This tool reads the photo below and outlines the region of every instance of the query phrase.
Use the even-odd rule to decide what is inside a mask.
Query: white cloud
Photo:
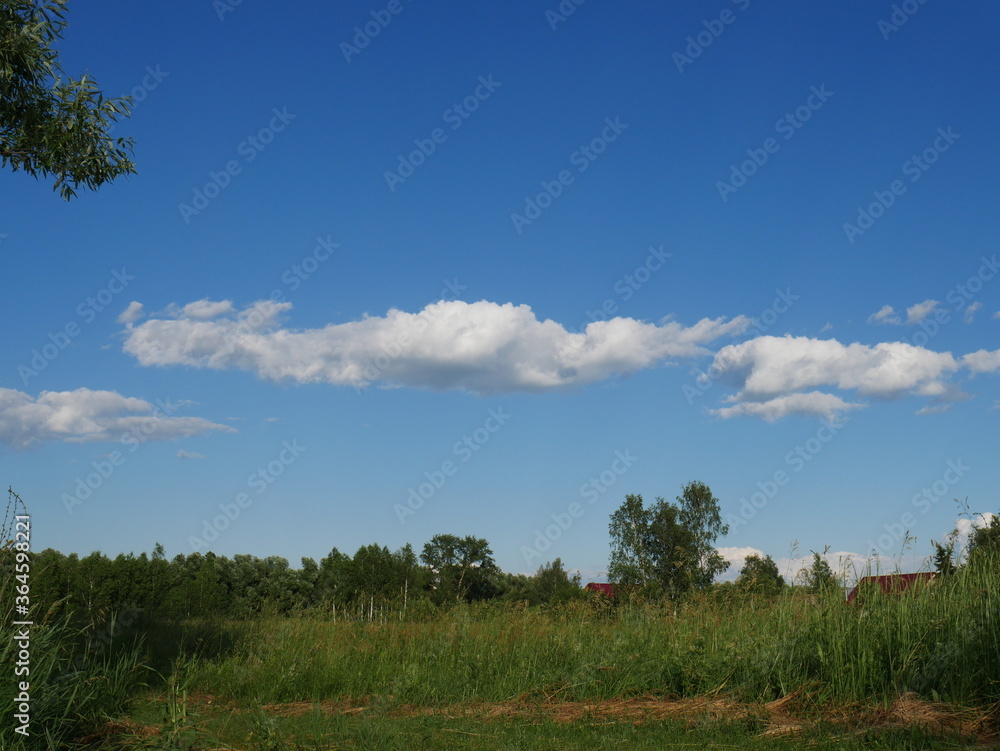
[[[897,561],[890,557],[877,555],[873,556],[847,551],[821,553],[820,557],[829,564],[834,575],[850,589],[861,576],[878,573],[891,573],[897,569]],[[813,565],[813,554],[809,554],[793,557],[784,556],[773,558],[780,574],[787,584],[802,584],[804,571]],[[748,556],[755,555],[764,558],[766,552],[752,547],[721,547],[716,549],[724,559],[731,562],[730,568],[719,577],[719,581],[735,581]],[[915,570],[923,564],[924,559],[917,556],[912,556],[898,562],[903,570],[910,569]]]
[[[709,412],[725,419],[744,416],[757,417],[772,422],[790,415],[831,417],[846,411],[863,407],[862,403],[850,403],[834,395],[816,391],[805,393],[794,393],[759,402],[749,401],[739,403],[732,407],[714,409]]]
[[[949,411],[953,405],[952,403],[945,403],[943,404],[931,405],[923,407],[915,412],[916,415],[940,414]]]
[[[126,331],[125,350],[145,366],[185,365],[199,368],[247,370],[266,380],[362,386],[370,383],[441,390],[460,389],[482,394],[516,391],[544,391],[599,381],[617,375],[625,375],[675,359],[710,354],[703,346],[721,337],[741,333],[750,323],[745,317],[704,319],[688,327],[667,318],[657,324],[626,318],[590,323],[582,333],[571,332],[553,320],[539,320],[529,306],[487,302],[440,301],[414,314],[392,309],[384,316],[302,330],[283,327],[279,320],[292,304],[260,301],[237,313],[229,305],[205,300],[172,310],[177,318],[154,318]]]
[[[726,346],[717,353],[710,369],[720,381],[734,388],[738,392],[727,400],[736,406],[714,411],[721,417],[748,415],[777,419],[787,414],[829,414],[859,407],[858,403],[845,401],[834,395],[812,390],[820,387],[833,387],[844,390],[855,390],[859,396],[889,399],[909,395],[932,397],[958,397],[957,389],[946,380],[960,366],[951,353],[938,353],[902,342],[881,343],[871,346],[856,343],[845,345],[834,339],[762,336],[739,344]]]
[[[175,317],[182,318],[188,318],[196,320],[207,320],[231,313],[235,310],[230,300],[216,301],[211,301],[207,299],[203,299],[188,304],[179,310],[175,307],[168,308],[168,313]]]
[[[973,514],[972,517],[961,517],[955,521],[955,529],[958,534],[956,539],[961,543],[955,546],[959,549],[964,548],[963,541],[967,544],[968,539],[971,535],[973,529],[983,528],[990,525],[996,515],[990,512]]]
[[[961,363],[973,373],[991,373],[1000,371],[1000,350],[989,351],[985,350],[981,350],[966,355],[961,358]]]
[[[974,302],[965,309],[964,316],[964,321],[967,323],[972,323],[975,315],[983,306],[983,304],[979,302]]]
[[[132,301],[124,311],[118,316],[117,321],[124,324],[129,324],[133,323],[144,315],[143,305],[136,301]]]
[[[997,515],[989,512],[974,514],[970,517],[964,516],[957,519],[953,533],[943,536],[940,542],[945,543],[954,541],[954,551],[960,558],[964,558],[968,552],[968,548],[973,529],[982,528],[989,525]]]
[[[939,301],[929,299],[909,307],[906,309],[907,315],[907,324],[918,323],[923,320],[929,315],[934,312],[939,305]]]
[[[190,452],[180,449],[177,453],[177,457],[183,459],[194,459],[198,460],[205,459],[205,455],[200,453],[194,452]]]
[[[747,557],[754,555],[764,558],[766,554],[761,550],[751,547],[742,547],[724,546],[716,549],[720,556],[731,564],[727,571],[722,574],[718,577],[718,581],[735,581],[744,565]]]
[[[884,305],[880,310],[868,317],[867,322],[870,324],[899,324],[902,322],[891,305]]]
[[[856,579],[866,574],[870,565],[873,573],[884,565],[891,563],[890,559],[880,556],[870,557],[860,553],[845,551],[820,553],[820,557],[829,564],[834,575],[842,582],[846,580],[848,586],[852,586]],[[783,557],[775,559],[779,571],[788,584],[802,584],[804,572],[814,564],[813,554],[794,557]]]
[[[113,391],[96,391],[85,388],[61,392],[43,392],[36,398],[15,389],[0,388],[0,443],[20,449],[48,441],[82,442],[87,441],[120,441],[128,435],[134,436],[134,440],[173,440],[178,438],[205,434],[215,431],[236,432],[231,428],[196,417],[171,417],[155,406],[141,399],[125,397]]]
[[[992,318],[995,319],[1000,319],[1000,310],[999,310],[993,314]]]

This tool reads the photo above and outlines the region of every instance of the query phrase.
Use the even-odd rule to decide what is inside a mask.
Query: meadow
[[[1000,586],[992,567],[971,567],[903,596],[871,596],[858,606],[847,605],[840,590],[812,596],[794,588],[774,598],[705,591],[676,602],[612,602],[598,596],[551,607],[495,602],[471,604],[331,612],[315,609],[288,615],[265,614],[249,619],[134,619],[126,628],[99,629],[59,620],[35,631],[33,729],[50,731],[26,740],[4,733],[4,748],[212,749],[483,748],[711,747],[784,748],[995,748],[1000,724]],[[12,665],[10,639],[4,640],[4,663]],[[0,697],[10,707],[9,684]]]

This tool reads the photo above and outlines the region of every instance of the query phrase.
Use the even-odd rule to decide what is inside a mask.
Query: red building
[[[616,597],[616,585],[613,583],[595,583],[591,582],[586,585],[584,589],[590,591],[612,598]]]
[[[898,594],[919,584],[925,584],[935,577],[934,572],[921,572],[923,573],[900,574],[869,576],[863,577],[848,595],[847,602],[852,603],[862,591],[867,591],[877,586],[883,594]]]

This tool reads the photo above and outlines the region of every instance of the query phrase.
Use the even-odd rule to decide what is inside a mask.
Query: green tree
[[[611,540],[611,552],[608,575],[610,579],[627,588],[645,588],[655,583],[654,568],[653,538],[651,530],[651,517],[654,511],[646,508],[641,495],[627,494],[623,504],[612,514],[609,529]]]
[[[312,607],[318,604],[318,599],[319,591],[317,584],[319,577],[319,566],[313,558],[309,557],[301,557],[301,567],[298,573],[299,582],[298,587],[302,594],[302,605]]]
[[[972,529],[966,551],[968,566],[981,566],[991,565],[1000,567],[1000,515],[991,514],[988,522],[983,514],[983,524]]]
[[[646,508],[641,495],[629,494],[622,505],[611,517],[610,529],[612,548],[608,577],[628,589],[634,589],[647,596],[667,595],[675,597],[690,589],[693,579],[687,568],[691,564],[694,547],[694,536],[680,524],[680,509],[659,497],[652,506]]]
[[[71,582],[74,609],[87,615],[91,620],[98,619],[99,615],[109,609],[110,602],[109,591],[113,585],[111,563],[101,552],[95,551],[80,560],[74,567]]]
[[[419,562],[418,557],[411,544],[407,543],[393,553],[394,564],[397,572],[397,587],[402,590],[404,598],[411,599],[422,591],[429,581],[429,574],[426,568],[422,567]]]
[[[178,553],[169,565],[169,584],[163,606],[167,614],[174,617],[196,617],[214,614],[222,607],[225,600],[225,590],[220,581],[220,560],[215,554],[210,552],[204,555],[198,552],[193,552],[186,557]]]
[[[61,613],[63,609],[56,607],[58,603],[70,595],[69,573],[66,569],[66,556],[50,547],[32,556],[31,565],[31,592],[32,602],[35,603],[36,619],[41,621],[49,609],[53,609],[53,613]]]
[[[581,578],[578,573],[571,576],[565,569],[560,557],[540,567],[530,582],[527,593],[530,604],[559,604],[564,603],[582,594]]]
[[[420,559],[433,570],[435,580],[434,589],[437,601],[442,602],[449,600],[480,600],[495,596],[500,593],[500,587],[491,577],[498,571],[487,539],[468,536],[463,538],[449,534],[438,534],[426,543]]]
[[[350,556],[338,550],[335,546],[329,554],[320,561],[320,567],[316,585],[320,602],[328,602],[338,606],[346,605],[354,595],[350,590],[350,584],[352,560]]]
[[[694,587],[700,589],[709,587],[717,575],[728,570],[730,563],[722,558],[716,549],[714,543],[719,536],[725,536],[729,531],[728,525],[723,524],[718,497],[714,497],[708,485],[694,480],[683,487],[681,496],[677,498],[679,505],[679,522],[693,538],[690,554],[689,569]]]
[[[938,575],[947,576],[956,573],[957,569],[954,558],[955,552],[955,537],[950,537],[946,543],[942,543],[932,540],[932,544],[934,548],[933,562],[935,567],[935,571]]]
[[[351,588],[355,597],[389,599],[400,593],[403,583],[397,561],[387,547],[374,544],[361,547],[354,555],[351,570]]]
[[[718,535],[728,533],[728,527],[722,523],[718,501],[705,483],[693,482],[684,487],[677,506],[659,498],[649,508],[645,506],[641,495],[628,495],[620,508],[612,514],[610,523],[611,547],[609,578],[628,588],[633,587],[648,595],[664,594],[673,598],[693,589],[704,589],[709,587],[717,574],[726,570],[729,565],[714,548],[714,542]]]
[[[812,594],[818,594],[832,590],[838,587],[838,581],[828,562],[818,553],[813,550],[813,563],[800,571],[800,578],[807,591]]]
[[[129,156],[135,146],[132,139],[111,139],[110,128],[118,118],[129,114],[130,98],[105,99],[94,80],[86,74],[74,79],[65,76],[53,43],[60,38],[67,24],[65,17],[67,0],[0,0],[0,165],[35,176],[54,177],[54,187],[66,201],[75,195],[75,189],[81,185],[94,189],[124,174],[135,173],[134,165]]]
[[[736,582],[737,588],[743,593],[771,596],[779,594],[785,588],[785,582],[771,556],[767,555],[763,558],[754,554],[746,558]]]

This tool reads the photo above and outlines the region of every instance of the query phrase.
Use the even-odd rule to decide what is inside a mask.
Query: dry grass
[[[387,709],[381,699],[368,701],[349,699],[268,704],[260,708],[277,717],[297,717],[318,711],[330,715],[346,715],[374,712],[386,717],[440,716],[453,719],[552,721],[558,723],[628,722],[635,724],[680,720],[694,724],[709,721],[734,722],[758,722],[766,728],[761,734],[765,736],[794,735],[821,725],[840,726],[847,732],[859,729],[905,729],[917,727],[932,734],[979,738],[980,742],[1000,741],[1000,706],[986,712],[918,699],[914,694],[904,694],[887,706],[816,704],[807,695],[797,692],[765,704],[744,703],[728,697],[667,698],[652,696],[590,701],[531,700],[521,699],[504,702],[465,702],[436,707],[430,706],[404,705]],[[222,711],[225,703],[218,700],[204,704]]]

